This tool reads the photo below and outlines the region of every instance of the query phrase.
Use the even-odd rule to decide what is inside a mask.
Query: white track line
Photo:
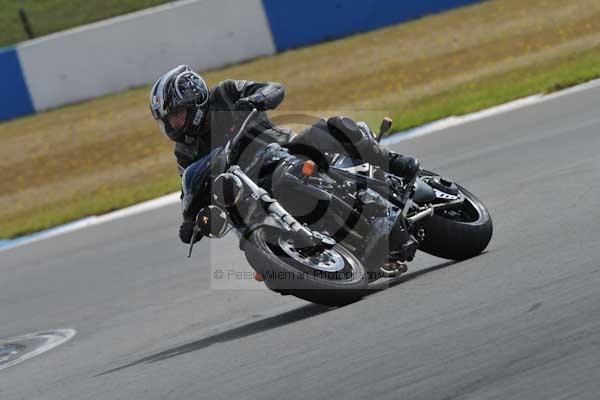
[[[25,341],[37,337],[44,337],[47,341],[41,346],[37,348],[32,352],[28,352],[22,356],[5,364],[0,365],[0,370],[16,365],[52,349],[66,342],[76,335],[76,330],[72,329],[63,329],[45,333],[37,333],[24,335],[3,340],[2,342],[8,343]]]
[[[546,95],[538,94],[462,116],[453,116],[411,129],[393,134],[382,141],[383,145],[390,145],[450,128],[502,114],[548,101],[600,87],[600,78],[567,89]],[[179,202],[179,192],[177,192],[152,200],[104,215],[90,217],[41,232],[0,243],[0,252],[88,227],[139,214]]]
[[[550,94],[538,94],[527,97],[462,116],[453,116],[432,122],[421,126],[397,133],[383,139],[382,143],[386,145],[392,145],[407,140],[437,132],[454,127],[476,121],[495,116],[541,103],[595,88],[600,87],[600,78],[592,81]]]
[[[157,209],[169,205],[179,203],[180,195],[178,191],[161,197],[103,215],[99,216],[92,216],[70,223],[5,242],[4,244],[0,244],[0,252],[61,235],[88,227],[131,216]]]

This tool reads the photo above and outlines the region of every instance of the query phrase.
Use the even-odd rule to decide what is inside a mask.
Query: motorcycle
[[[257,112],[255,108],[247,116],[236,133],[227,142],[187,168],[182,177],[184,210],[190,207],[199,192],[210,193],[210,204],[197,215],[194,237],[199,234],[218,239],[233,230],[240,239],[240,247],[254,271],[256,279],[265,283],[268,288],[284,295],[292,295],[313,302],[328,305],[343,305],[359,300],[369,292],[369,285],[376,280],[398,276],[407,270],[406,263],[413,260],[417,249],[441,258],[456,260],[468,259],[483,252],[491,240],[493,228],[490,213],[479,199],[462,186],[433,172],[422,170],[410,181],[343,154],[324,153],[302,146],[270,144],[245,167],[236,163],[239,144],[249,122]],[[391,127],[391,119],[385,118],[376,136],[365,123],[359,123],[359,127],[379,142]],[[194,239],[191,240],[188,257],[192,254]]]

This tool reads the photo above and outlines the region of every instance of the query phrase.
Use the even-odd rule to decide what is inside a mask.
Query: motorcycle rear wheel
[[[465,197],[465,201],[462,206],[451,210],[437,212],[434,216],[424,220],[421,224],[425,233],[425,239],[420,242],[419,249],[434,256],[452,260],[465,260],[481,254],[486,248],[491,240],[493,232],[493,223],[489,212],[485,206],[478,198],[463,187],[457,184],[458,189]]]

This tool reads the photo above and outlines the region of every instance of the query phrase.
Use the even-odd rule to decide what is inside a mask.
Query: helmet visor
[[[187,110],[184,108],[180,108],[168,114],[163,118],[157,120],[159,126],[162,132],[170,139],[175,141],[180,139],[183,135],[185,130],[188,114]]]

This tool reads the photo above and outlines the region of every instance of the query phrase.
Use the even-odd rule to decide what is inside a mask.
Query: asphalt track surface
[[[199,243],[191,260],[185,258],[186,248],[177,242],[178,206],[171,206],[42,241],[0,253],[0,339],[43,330],[73,328],[79,332],[71,341],[38,357],[0,372],[0,399],[429,399],[598,399],[600,395],[600,129],[600,89],[594,89],[397,144],[395,150],[418,155],[426,168],[445,173],[474,192],[488,205],[495,222],[495,234],[487,253],[470,260],[454,264],[422,254],[406,274],[388,288],[345,308],[327,308],[266,291],[261,284],[248,279],[227,279],[230,270],[250,270],[232,237]],[[218,270],[224,271],[224,279],[210,278]]]

